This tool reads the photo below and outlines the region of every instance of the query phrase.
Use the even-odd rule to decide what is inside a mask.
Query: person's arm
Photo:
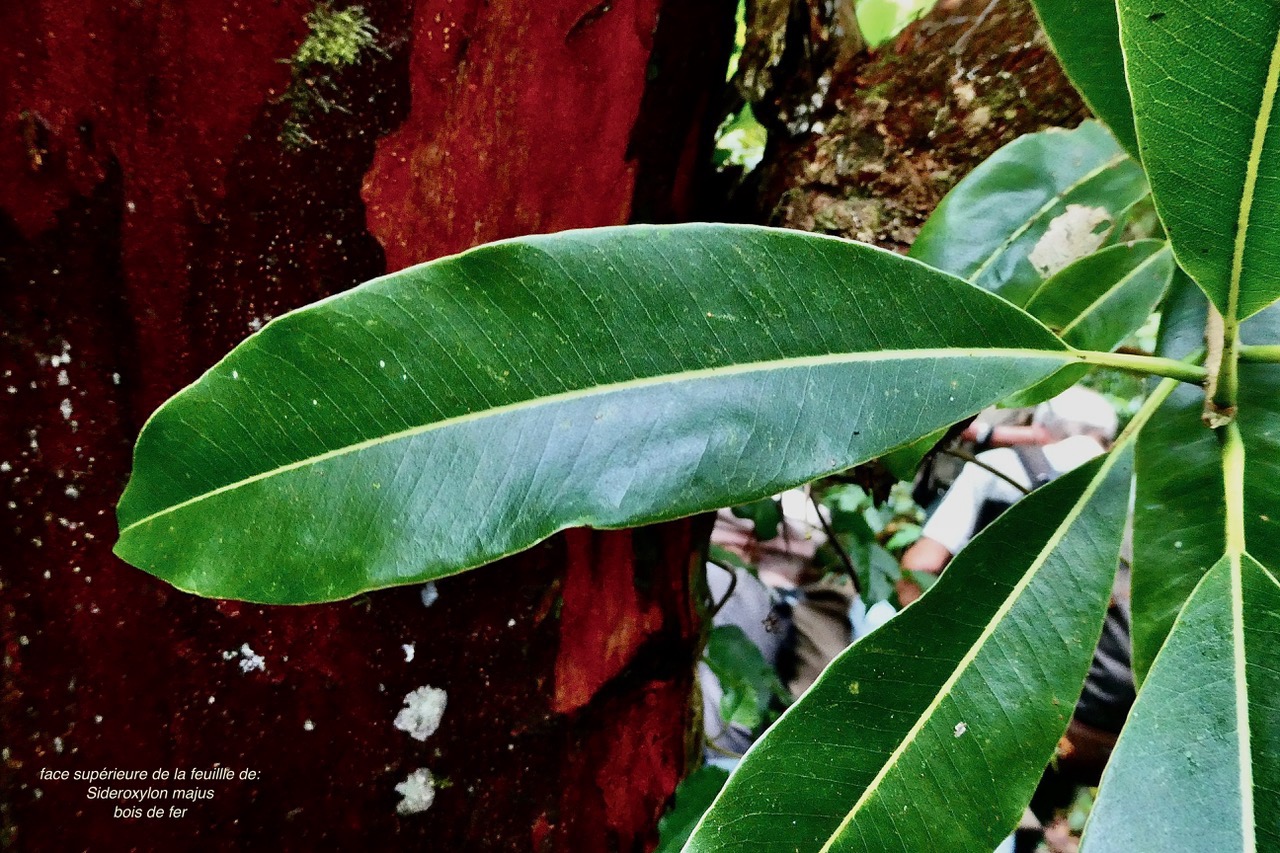
[[[922,536],[904,552],[901,561],[902,570],[918,571],[938,575],[954,555],[943,544],[927,536]],[[899,601],[903,607],[913,602],[923,593],[921,588],[910,576],[904,576],[895,584]]]
[[[1010,447],[1026,445],[1044,445],[1052,442],[1052,436],[1044,427],[1037,425],[1011,425],[1007,424],[995,425],[974,421],[963,432],[961,437],[978,445],[980,450],[995,447]]]

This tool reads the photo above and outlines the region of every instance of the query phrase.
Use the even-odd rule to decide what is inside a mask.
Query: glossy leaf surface
[[[1131,101],[1125,76],[1116,8],[1114,0],[1033,0],[1034,7],[1054,51],[1067,74],[1093,113],[1105,122],[1122,146],[1135,160],[1139,158]]]
[[[1020,137],[993,154],[951,190],[928,220],[911,248],[911,256],[998,293],[1016,305],[1024,305],[1048,276],[1114,240],[1123,213],[1148,192],[1141,168],[1126,155],[1109,132],[1097,122],[1086,122],[1073,130],[1049,130]]]
[[[791,850],[942,851],[992,850],[1014,828],[1071,714],[1101,628],[1119,551],[1129,489],[1131,455],[1124,447],[1035,491],[998,519],[957,556],[931,590],[919,601],[837,657],[814,684],[751,749],[686,846],[688,853]]]
[[[1142,681],[1184,603],[1204,574],[1223,555],[1225,529],[1223,475],[1220,438],[1201,421],[1205,396],[1199,388],[1183,385],[1172,393],[1139,437],[1136,456],[1137,481],[1135,505],[1132,588],[1133,622],[1133,663],[1136,677]],[[1246,533],[1254,553],[1269,564],[1280,564],[1280,500],[1274,485],[1280,482],[1280,365],[1244,364],[1240,366],[1241,392],[1237,417],[1246,450],[1249,475],[1245,481]],[[1186,277],[1179,277],[1164,308],[1159,348],[1162,355],[1181,359],[1202,345],[1207,305],[1204,296]],[[1273,307],[1244,322],[1241,335],[1246,342],[1271,343],[1280,338],[1280,308]]]
[[[1129,853],[1136,850],[1183,852],[1280,850],[1280,792],[1274,782],[1280,775],[1280,588],[1275,575],[1246,554],[1237,565],[1225,556],[1205,577],[1187,603],[1146,680],[1108,766],[1084,837],[1084,853]]]
[[[1105,351],[1113,350],[1143,325],[1159,302],[1170,282],[1174,264],[1166,242],[1154,240],[1143,240],[1111,247],[1076,261],[1046,281],[1026,305],[1027,311],[1053,329],[1068,343],[1078,348]]]
[[[1280,188],[1280,115],[1274,107],[1280,68],[1280,5],[1269,2],[1220,4],[1173,0],[1119,0],[1121,37],[1132,96],[1138,140],[1156,204],[1178,260],[1224,315],[1250,316],[1280,296]]]
[[[569,525],[630,526],[752,500],[860,462],[981,409],[1076,358],[1038,322],[989,295],[914,261],[859,244],[785,231],[737,226],[635,227],[527,238],[493,245],[394,274],[271,322],[156,413],[139,436],[132,478],[119,506],[118,555],[188,591],[265,602],[309,602],[453,574],[518,551]]]

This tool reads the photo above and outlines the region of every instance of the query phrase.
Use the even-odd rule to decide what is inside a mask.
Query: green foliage
[[[765,660],[760,650],[748,637],[741,627],[734,625],[721,625],[711,630],[703,658],[719,682],[723,691],[721,702],[721,717],[728,722],[754,732],[776,717],[775,705],[780,706],[790,703],[792,699],[771,664]]]
[[[892,451],[911,460],[941,431],[1000,399],[1043,397],[1093,366],[1163,377],[1109,454],[1037,491],[972,541],[923,599],[845,652],[754,746],[690,836],[685,850],[991,850],[1014,826],[1071,715],[1107,607],[1135,470],[1133,601],[1135,664],[1143,686],[1101,786],[1083,850],[1259,850],[1279,846],[1280,662],[1274,638],[1280,630],[1280,310],[1274,260],[1280,252],[1280,158],[1271,115],[1280,72],[1280,7],[1261,3],[1234,7],[1121,0],[1116,20],[1141,166],[1131,158],[1107,3],[1038,0],[1055,47],[1122,144],[1097,123],[1017,139],[956,187],[923,230],[910,259],[830,238],[742,226],[631,227],[510,240],[394,274],[274,321],[156,412],[139,437],[133,474],[119,507],[121,557],[201,595],[305,603],[454,574],[524,548],[567,526],[623,527],[756,500]],[[755,721],[776,688],[733,632],[716,631],[709,655],[731,683],[730,716]],[[885,517],[854,490],[832,490],[827,503],[851,549],[867,542],[867,588],[884,588]],[[1110,352],[1139,329],[1163,292],[1157,355]],[[1162,224],[1157,241],[1115,246],[1143,215],[1149,188]]]
[[[654,853],[679,853],[683,848],[699,819],[722,789],[729,776],[729,771],[711,765],[707,765],[697,769],[681,782],[675,793],[674,805],[659,821],[659,841]]]
[[[716,167],[721,168],[732,165],[750,171],[757,166],[763,157],[768,135],[767,129],[758,122],[749,103],[736,113],[727,118],[717,131],[713,162]]]
[[[812,687],[749,752],[685,849],[699,852],[756,849],[929,850],[993,850],[1019,818],[1065,726],[1087,668],[1110,593],[1128,494],[1130,453],[1121,452],[1066,475],[1011,509],[956,559],[927,596],[839,656]],[[999,785],[974,783],[999,768]],[[1052,656],[1060,665],[1046,668],[1038,662]]]
[[[869,47],[878,47],[893,38],[911,23],[929,13],[936,4],[937,0],[858,0],[856,7],[856,18],[863,38]]]
[[[831,531],[839,540],[840,550],[829,542],[818,549],[816,560],[818,567],[827,571],[848,571],[843,561],[847,556],[855,571],[862,596],[867,606],[884,600],[896,602],[895,583],[903,577],[896,555],[920,537],[923,512],[911,498],[910,489],[906,484],[897,484],[884,506],[876,506],[871,495],[855,484],[838,484],[824,488],[819,484],[822,496],[820,501],[829,514]]]
[[[783,522],[783,514],[781,504],[777,499],[770,497],[755,501],[732,508],[732,513],[737,517],[752,521],[754,537],[760,541],[768,541],[778,536],[780,527]]]

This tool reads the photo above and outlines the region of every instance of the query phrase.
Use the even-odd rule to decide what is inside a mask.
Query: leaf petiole
[[[1139,374],[1161,376],[1196,385],[1203,385],[1208,372],[1199,363],[1203,358],[1203,353],[1198,353],[1187,360],[1178,360],[1164,357],[1086,350],[1076,350],[1075,354],[1085,363],[1097,366],[1119,369]]]
[[[1226,519],[1226,552],[1236,565],[1246,550],[1244,502],[1245,464],[1245,449],[1238,424],[1233,420],[1222,432],[1223,445],[1222,450]]]
[[[1239,360],[1247,363],[1280,363],[1280,345],[1274,344],[1270,345],[1242,345],[1239,349]]]

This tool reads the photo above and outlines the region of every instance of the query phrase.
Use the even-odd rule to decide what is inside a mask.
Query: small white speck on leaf
[[[424,768],[420,768],[409,774],[405,781],[396,785],[394,790],[402,796],[402,800],[397,806],[396,810],[398,814],[407,815],[419,813],[427,810],[433,803],[436,791],[434,779],[430,771]]]
[[[967,724],[963,721],[956,724],[953,731],[954,737],[958,738],[964,735],[967,731]]]
[[[409,734],[414,739],[424,741],[439,728],[447,703],[447,691],[431,686],[422,686],[408,693],[404,699],[405,707],[400,710],[394,721],[394,727]]]

